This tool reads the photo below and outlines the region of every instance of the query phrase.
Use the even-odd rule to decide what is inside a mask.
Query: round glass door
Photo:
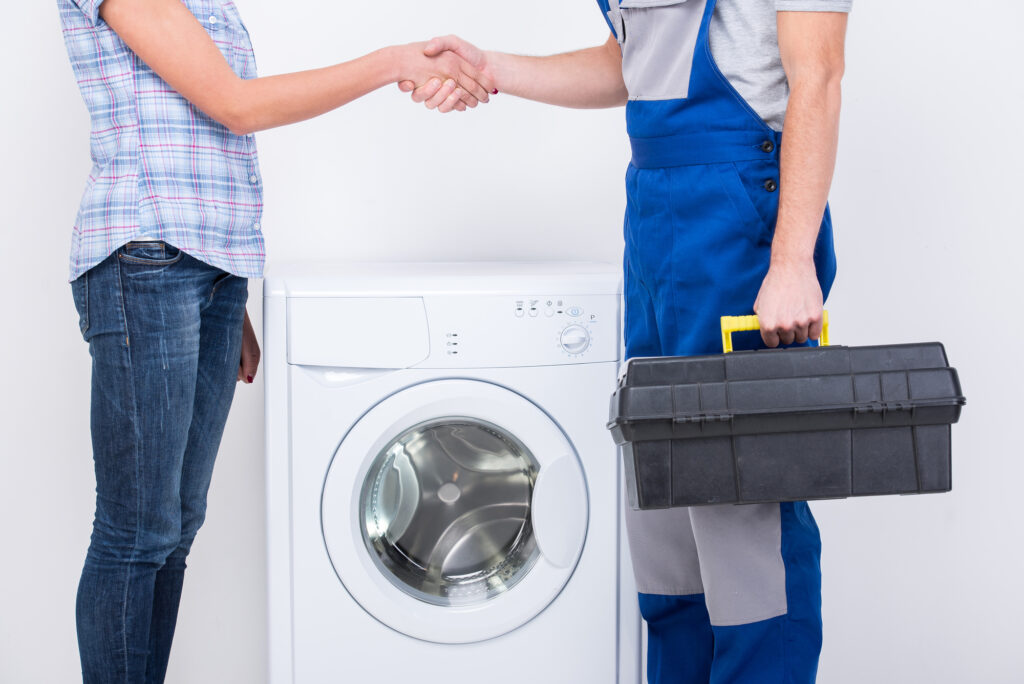
[[[589,505],[584,472],[572,444],[551,417],[526,398],[506,388],[487,382],[462,379],[442,379],[409,386],[383,399],[362,415],[342,438],[326,474],[321,500],[322,533],[330,563],[345,589],[367,613],[400,633],[434,643],[471,643],[503,635],[533,619],[555,600],[574,572],[586,539]]]
[[[531,502],[540,464],[520,441],[500,427],[476,418],[451,417],[432,420],[409,428],[387,443],[376,457],[363,484],[360,500],[361,525],[366,546],[385,576],[403,592],[433,605],[454,606],[480,603],[507,591],[528,574],[540,555],[531,522]]]

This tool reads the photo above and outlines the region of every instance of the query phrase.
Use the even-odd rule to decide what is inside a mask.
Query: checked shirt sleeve
[[[103,0],[71,0],[86,16],[93,27],[99,22],[98,12]]]

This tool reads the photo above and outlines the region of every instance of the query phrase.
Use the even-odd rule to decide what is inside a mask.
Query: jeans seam
[[[87,272],[79,276],[82,278],[83,300],[84,324],[82,327],[82,333],[83,337],[87,334],[90,327],[89,285],[89,273]]]
[[[222,284],[230,279],[234,276],[231,274],[227,274],[227,277],[222,278],[216,282],[214,284],[207,304],[212,303],[214,297]]]
[[[122,599],[122,643],[124,654],[125,683],[129,682],[129,662],[127,618],[128,597],[131,581],[131,576],[136,557],[142,526],[141,516],[142,506],[141,499],[142,495],[139,446],[140,442],[139,427],[139,416],[135,372],[130,341],[130,333],[125,298],[123,273],[118,262],[118,292],[126,342],[125,349],[128,364],[129,386],[133,416],[135,476],[136,494],[136,532],[131,552],[125,571],[125,587]]]

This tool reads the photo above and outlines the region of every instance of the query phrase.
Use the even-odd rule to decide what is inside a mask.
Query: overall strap
[[[609,2],[618,2],[618,0],[597,0],[597,4],[601,10],[604,19],[612,32],[616,34],[616,30],[610,18],[609,14],[611,10]]]

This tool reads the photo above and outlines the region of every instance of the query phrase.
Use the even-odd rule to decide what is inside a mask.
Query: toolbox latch
[[[703,414],[698,414],[682,415],[674,417],[674,422],[678,424],[685,424],[692,423],[696,424],[719,423],[732,421],[734,415],[726,413],[705,413]]]
[[[870,413],[883,413],[900,411],[905,412],[911,412],[915,409],[913,402],[907,401],[893,401],[885,402],[873,401],[868,403],[856,406],[854,409],[855,413],[861,414]]]

